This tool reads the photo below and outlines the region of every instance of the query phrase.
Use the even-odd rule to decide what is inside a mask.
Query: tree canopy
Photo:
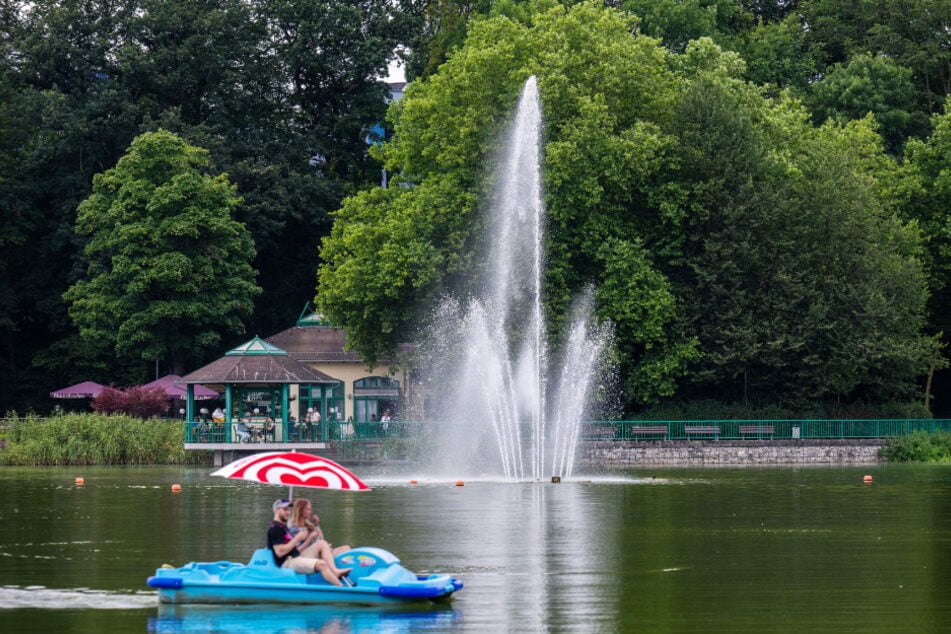
[[[400,186],[347,199],[324,246],[318,300],[325,313],[348,329],[351,343],[366,357],[394,349],[426,315],[434,297],[446,291],[470,293],[478,273],[484,222],[481,211],[489,197],[495,141],[527,76],[537,76],[545,118],[544,173],[548,215],[546,303],[555,333],[573,295],[590,283],[597,287],[598,315],[615,323],[617,352],[630,404],[647,404],[676,393],[761,402],[909,398],[933,354],[937,342],[923,334],[927,285],[919,262],[920,240],[914,225],[905,224],[879,197],[879,175],[892,173],[873,119],[814,127],[805,108],[790,99],[775,99],[743,78],[747,68],[740,57],[701,37],[676,53],[646,35],[630,36],[637,22],[623,12],[585,3],[518,17],[499,16],[473,22],[464,45],[432,76],[411,86],[403,102],[390,108],[396,136],[380,152]]]
[[[241,200],[224,175],[212,176],[202,172],[208,165],[207,154],[166,131],[139,135],[116,167],[94,177],[93,194],[79,206],[76,230],[91,237],[84,250],[89,262],[86,277],[76,282],[66,294],[71,316],[80,327],[80,335],[94,346],[108,349],[120,357],[167,361],[175,373],[186,373],[186,361],[194,362],[204,351],[220,349],[223,333],[244,331],[244,322],[252,312],[254,296],[261,291],[254,283],[255,273],[250,264],[254,257],[254,244],[246,228],[232,217]]]
[[[85,235],[74,233],[78,205],[91,195],[93,175],[112,169],[140,133],[165,129],[189,143],[208,150],[209,172],[227,173],[243,199],[234,216],[251,232],[261,293],[244,321],[251,332],[271,333],[293,321],[314,290],[319,239],[331,229],[331,214],[344,196],[380,179],[379,165],[367,156],[367,128],[384,120],[387,63],[415,31],[418,12],[413,2],[327,0],[289,3],[283,0],[199,2],[179,0],[14,0],[0,7],[0,190],[5,215],[0,237],[4,252],[0,290],[0,403],[5,408],[46,410],[50,385],[88,378],[123,385],[142,381],[155,367],[142,361],[121,363],[108,350],[88,347],[69,316],[62,294],[85,273]],[[223,331],[223,348],[237,343],[247,334]]]
[[[951,50],[946,44],[951,4],[934,0],[754,2],[750,0],[677,0],[600,3],[546,0],[305,0],[220,0],[14,0],[0,5],[0,247],[0,406],[46,411],[50,386],[85,379],[123,385],[142,381],[155,367],[137,351],[123,356],[80,336],[63,293],[89,273],[85,247],[93,235],[75,231],[78,207],[93,194],[93,177],[114,168],[140,134],[167,129],[188,145],[208,150],[203,174],[226,174],[242,202],[231,211],[252,237],[259,293],[244,328],[264,334],[286,327],[313,293],[319,265],[320,301],[370,359],[407,337],[435,298],[448,291],[467,292],[478,275],[482,220],[497,138],[527,74],[538,75],[546,112],[546,191],[549,214],[547,301],[554,334],[576,289],[594,285],[599,315],[612,320],[624,343],[616,352],[630,404],[689,398],[855,402],[862,399],[906,398],[923,356],[943,367],[931,337],[948,331],[947,197],[943,188]],[[403,103],[391,106],[396,136],[378,151],[368,152],[368,131],[385,117],[387,62],[405,56],[411,86]],[[828,321],[823,334],[800,322],[806,306]],[[247,335],[227,328],[219,333],[223,349]],[[837,272],[824,282],[802,270],[821,265]],[[379,190],[381,164],[387,164],[394,187]],[[834,228],[809,234],[803,224]]]

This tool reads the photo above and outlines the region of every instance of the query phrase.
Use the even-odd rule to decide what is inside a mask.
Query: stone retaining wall
[[[728,440],[676,441],[587,441],[580,443],[578,462],[585,466],[688,465],[783,465],[787,464],[808,465],[871,464],[880,462],[879,449],[885,444],[879,439],[819,440]]]

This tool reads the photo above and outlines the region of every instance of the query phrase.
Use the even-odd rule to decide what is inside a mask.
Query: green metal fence
[[[426,427],[435,424],[410,421],[370,422],[340,422],[331,421],[314,424],[288,423],[276,422],[273,429],[268,429],[261,423],[246,424],[235,422],[228,424],[204,422],[183,422],[185,443],[202,443],[251,444],[264,442],[282,444],[289,444],[331,442],[341,444],[357,441],[385,440],[391,438],[413,438],[419,436]]]
[[[703,440],[739,439],[750,440],[791,439],[871,439],[901,436],[920,430],[931,432],[939,430],[951,432],[951,419],[828,419],[770,420],[764,419],[734,420],[710,419],[708,420],[586,421],[581,424],[580,439],[592,441]],[[374,422],[326,422],[324,427],[285,429],[277,422],[278,431],[272,435],[256,434],[251,440],[282,443],[329,442],[348,452],[361,452],[357,445],[397,438],[418,438],[447,422],[393,421],[388,423]],[[194,423],[185,423],[186,443],[220,442],[237,444],[240,440],[225,426],[200,427]]]
[[[666,420],[644,421],[587,421],[582,424],[581,440],[659,440],[740,439],[754,440],[771,439],[871,439],[901,436],[920,430],[931,432],[940,430],[951,432],[951,419],[875,419],[725,420]]]

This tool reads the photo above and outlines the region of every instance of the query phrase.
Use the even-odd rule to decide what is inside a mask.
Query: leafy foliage
[[[333,233],[324,243],[318,302],[334,322],[348,326],[349,342],[366,358],[391,350],[424,319],[433,298],[446,291],[469,292],[479,282],[479,254],[484,246],[483,215],[477,211],[491,192],[490,171],[482,167],[492,162],[496,137],[526,76],[536,73],[545,101],[548,146],[550,245],[547,303],[556,323],[568,310],[571,296],[591,281],[604,279],[592,249],[632,222],[620,216],[633,195],[631,184],[648,180],[658,167],[639,160],[657,153],[664,143],[655,128],[641,124],[636,115],[661,116],[673,81],[666,69],[664,53],[650,38],[629,38],[631,23],[624,15],[585,4],[566,10],[560,7],[533,16],[530,26],[505,17],[474,23],[465,47],[426,82],[417,82],[395,112],[397,140],[382,151],[391,169],[413,187],[362,195],[349,200],[339,214]],[[638,396],[647,401],[672,390],[671,376],[683,371],[682,355],[691,355],[690,344],[669,343],[662,329],[629,321],[624,324],[641,349],[652,348],[652,368],[636,380]],[[648,284],[660,284],[656,308],[647,301],[651,321],[669,322],[675,303],[663,295],[663,281],[651,280]],[[639,314],[639,309],[618,307],[602,315],[625,319]],[[625,359],[632,371],[642,359],[632,351]],[[606,300],[623,291],[616,289],[602,295]],[[643,258],[633,266],[651,268]]]
[[[932,292],[930,300],[932,329],[951,335],[951,237],[951,220],[947,212],[951,206],[951,113],[951,103],[942,112],[931,120],[935,132],[925,141],[912,140],[907,144],[904,177],[896,185],[904,199],[902,210],[921,227],[926,237],[926,251],[923,255],[929,275]]]
[[[947,171],[943,109],[951,83],[951,53],[946,45],[951,3],[928,0],[755,2],[748,0],[675,0],[598,4],[505,0],[455,1],[243,0],[16,0],[0,7],[0,201],[6,212],[0,234],[0,404],[47,409],[50,385],[89,379],[126,384],[141,380],[153,369],[145,341],[123,341],[80,336],[63,293],[87,274],[86,235],[74,233],[78,206],[92,194],[93,176],[114,168],[138,134],[166,130],[208,152],[206,173],[225,173],[244,201],[232,211],[253,238],[253,261],[262,291],[247,302],[239,321],[262,335],[286,326],[313,291],[321,238],[331,234],[320,273],[320,295],[352,328],[350,340],[369,356],[378,355],[406,335],[432,298],[451,288],[465,292],[478,277],[486,169],[519,85],[530,72],[539,76],[547,109],[546,172],[550,226],[548,304],[554,333],[572,292],[592,282],[613,289],[598,305],[602,316],[640,314],[637,300],[617,299],[625,287],[607,279],[627,269],[663,316],[664,342],[633,333],[625,376],[633,377],[652,351],[667,350],[651,379],[659,399],[677,382],[676,398],[704,397],[722,380],[724,397],[786,398],[783,382],[823,365],[824,348],[776,367],[786,345],[814,346],[794,317],[803,297],[838,297],[819,312],[844,316],[819,342],[848,333],[831,359],[863,351],[845,365],[879,367],[902,348],[894,373],[826,371],[821,382],[846,400],[909,393],[922,345],[907,334],[920,324],[916,279],[900,297],[910,317],[898,336],[905,344],[879,346],[847,332],[846,315],[876,315],[882,325],[895,317],[869,307],[874,287],[856,274],[821,287],[796,268],[822,259],[795,256],[798,237],[787,235],[810,188],[802,182],[782,182],[808,172],[822,177],[812,190],[842,220],[855,205],[822,194],[836,183],[872,202],[853,225],[885,217],[853,265],[884,244],[886,262],[871,278],[888,286],[920,256],[932,292],[927,333],[948,332],[943,173]],[[400,137],[379,152],[367,153],[366,129],[383,118],[386,63],[394,54],[409,56],[410,98],[392,107]],[[164,364],[204,363],[243,334],[225,327],[217,344],[202,339],[185,360],[168,357]],[[366,187],[379,181],[379,161],[385,161],[403,189],[379,205]],[[743,314],[733,329],[705,315],[697,295],[712,298],[725,316]],[[913,253],[911,228],[887,227],[896,211],[919,227],[927,250]],[[779,254],[769,285],[757,289],[755,272],[775,247]],[[835,150],[820,172],[802,165],[820,156],[824,142],[859,144]],[[732,128],[709,133],[689,127],[690,110]],[[600,246],[630,254],[642,249],[643,261],[609,262],[598,255]],[[804,332],[765,344],[769,327]],[[869,137],[883,135],[886,151],[907,164],[889,163]],[[819,139],[804,115],[833,122]],[[822,224],[823,211],[807,204],[803,217]],[[863,231],[848,224],[837,237],[848,242]],[[689,358],[692,382],[673,381]],[[653,398],[631,378],[631,398]],[[385,236],[386,230],[406,240],[410,254]],[[705,361],[696,361],[686,347],[695,339]],[[830,386],[851,384],[854,390],[842,395]],[[330,228],[337,208],[344,225]],[[336,288],[338,269],[349,280]],[[882,241],[895,228],[897,243]],[[738,263],[716,262],[738,253]],[[727,169],[717,169],[721,148]],[[744,356],[743,340],[756,348]]]
[[[108,386],[91,402],[91,408],[95,411],[106,415],[115,414],[125,414],[134,418],[145,419],[156,417],[166,414],[169,408],[169,397],[162,388],[154,387],[135,386],[122,390]]]
[[[951,433],[940,431],[931,433],[922,431],[917,431],[904,436],[892,439],[881,449],[881,454],[888,462],[926,462],[951,463]]]
[[[85,338],[109,343],[117,355],[145,359],[170,358],[176,371],[183,371],[186,360],[200,350],[220,347],[222,332],[243,332],[242,319],[249,315],[257,289],[250,263],[254,253],[250,234],[231,217],[240,200],[224,176],[211,177],[200,171],[208,165],[205,152],[164,131],[139,136],[116,167],[95,177],[93,194],[80,205],[77,230],[92,237],[85,250],[89,260],[87,279],[78,281],[65,295],[72,305],[71,312]]]
[[[17,0],[0,8],[0,165],[4,166],[0,198],[9,213],[0,232],[4,256],[0,299],[0,403],[47,409],[50,385],[92,378],[104,383],[141,381],[153,368],[147,360],[116,356],[113,348],[79,337],[62,294],[86,272],[85,237],[74,233],[78,205],[90,196],[93,175],[113,168],[139,133],[164,129],[208,151],[208,172],[227,173],[244,200],[233,216],[245,224],[254,241],[253,260],[263,290],[241,318],[254,332],[267,333],[287,326],[314,290],[319,238],[330,231],[330,215],[345,194],[379,179],[379,168],[367,155],[366,128],[383,119],[386,65],[397,46],[408,41],[418,16],[412,2],[333,0],[309,3],[157,0]],[[221,350],[199,345],[190,363],[204,363]],[[231,345],[244,334],[222,331],[222,346]],[[318,169],[314,161],[319,154],[327,161]]]
[[[927,288],[918,261],[920,239],[915,227],[896,218],[881,180],[895,175],[872,120],[814,128],[807,111],[789,99],[770,100],[763,90],[745,81],[746,64],[705,37],[687,44],[682,54],[672,54],[648,37],[631,38],[632,18],[588,3],[536,13],[527,22],[502,16],[472,23],[466,43],[437,73],[411,87],[404,101],[391,109],[397,136],[379,152],[405,187],[359,195],[346,202],[324,247],[318,300],[327,315],[347,327],[351,344],[366,357],[396,348],[440,291],[470,292],[479,281],[483,223],[480,206],[490,201],[493,145],[525,77],[536,75],[544,106],[548,266],[545,300],[555,333],[573,295],[592,282],[597,290],[598,314],[616,325],[617,355],[630,404],[646,404],[671,396],[801,403],[831,399],[884,401],[908,399],[935,353],[937,342],[923,334]]]
[[[819,121],[831,118],[843,124],[851,120],[859,120],[871,112],[879,124],[880,132],[893,148],[898,148],[911,133],[919,133],[928,128],[922,113],[911,112],[914,101],[914,87],[911,70],[902,66],[887,58],[867,55],[856,55],[850,59],[847,65],[835,64],[826,77],[813,85],[811,99],[813,112]]]

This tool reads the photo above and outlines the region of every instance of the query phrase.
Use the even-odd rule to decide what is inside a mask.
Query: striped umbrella
[[[293,452],[264,452],[251,455],[232,462],[210,475],[270,484],[285,485],[290,488],[289,499],[293,498],[294,486],[337,490],[362,491],[371,489],[355,475],[343,466],[327,458],[305,453]]]

